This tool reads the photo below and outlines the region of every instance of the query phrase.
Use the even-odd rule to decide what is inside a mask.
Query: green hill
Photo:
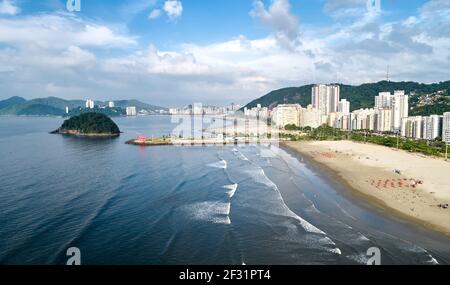
[[[0,110],[0,115],[9,115],[32,116],[60,116],[64,115],[66,106],[70,108],[75,108],[80,106],[84,106],[84,101],[80,100],[66,100],[54,97],[50,97],[46,98],[39,98],[26,101],[21,101],[15,104],[11,104],[7,107]],[[6,100],[11,100],[11,98]]]
[[[56,133],[76,135],[103,135],[112,136],[119,135],[120,131],[117,125],[107,116],[103,114],[97,113],[85,113],[78,116],[75,116],[65,121],[62,125],[56,132]]]
[[[36,104],[31,104],[33,105],[28,105],[21,109],[17,111],[17,115],[22,116],[41,116],[44,114],[47,116],[63,116],[65,111],[48,105]]]
[[[28,101],[20,97],[12,97],[2,101],[0,101],[0,115],[41,116],[60,116],[64,115],[66,106],[73,110],[73,115],[77,115],[84,112],[85,104],[85,100],[67,100],[55,97],[41,98],[33,99]],[[119,101],[115,101],[116,110],[102,109],[94,110],[109,116],[118,116],[124,114],[123,108],[124,109],[129,106],[136,106],[138,110],[145,110],[151,113],[160,110],[167,110],[166,108],[152,105],[141,102],[137,100],[121,100]],[[96,101],[96,106],[101,105],[106,106],[108,102]]]
[[[447,96],[439,98],[438,100],[429,105],[421,106],[416,107],[411,110],[410,115],[412,116],[419,115],[428,116],[434,114],[442,114],[446,112],[450,112],[450,97],[448,92]]]
[[[0,101],[0,109],[8,108],[9,107],[14,105],[21,104],[26,102],[26,99],[20,97],[15,96],[8,99]]]
[[[374,106],[374,98],[381,92],[392,92],[396,90],[405,90],[406,93],[411,93],[410,105],[413,113],[427,115],[426,110],[434,109],[431,107],[421,108],[416,111],[415,110],[418,99],[421,95],[428,94],[439,91],[444,90],[446,96],[450,96],[450,81],[430,84],[426,84],[414,82],[395,82],[382,81],[375,83],[371,83],[355,86],[340,84],[341,90],[341,98],[351,101],[351,109],[354,110],[361,108],[370,108]],[[264,107],[272,108],[279,104],[289,103],[287,104],[298,103],[305,107],[311,103],[311,89],[313,85],[304,85],[306,86],[285,88],[273,91],[264,96],[249,103],[245,107],[252,108],[260,104]],[[444,104],[436,110],[443,111],[450,111],[449,106]]]
[[[148,104],[137,100],[120,100],[118,101],[114,101],[116,107],[124,108],[125,109],[126,107],[133,106],[137,107],[138,110],[142,110],[143,109],[149,111],[154,111],[163,110],[167,111],[168,109],[164,107],[157,106]]]

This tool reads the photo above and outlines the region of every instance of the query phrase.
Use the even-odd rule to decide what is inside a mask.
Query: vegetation
[[[0,109],[8,108],[8,107],[26,102],[26,100],[24,98],[15,96],[5,100],[0,101]]]
[[[78,108],[70,110],[69,114],[65,114],[66,117],[69,117],[78,116],[85,113],[91,113],[93,112],[103,114],[109,117],[116,117],[124,115],[126,115],[126,110],[121,108],[99,108],[95,107],[94,109]]]
[[[249,108],[253,108],[260,104],[264,107],[268,107],[270,108],[274,107],[279,104],[298,103],[303,106],[306,106],[311,103],[311,89],[314,85],[304,85],[306,86],[285,88],[273,91],[262,97],[255,100],[251,102],[247,105],[245,107]]]
[[[285,130],[292,131],[296,131],[301,130],[301,128],[296,126],[297,125],[291,124],[290,125],[286,125],[284,128]]]
[[[146,110],[150,112],[153,111],[161,110],[165,110],[167,111],[168,109],[163,107],[152,105],[141,102],[137,100],[120,100],[113,103],[115,103],[115,107],[118,107],[124,109],[129,106],[134,106],[139,110]]]
[[[378,95],[379,92],[392,92],[396,90],[404,90],[408,94],[412,93],[411,106],[414,107],[417,102],[417,98],[421,95],[427,94],[443,90],[447,90],[447,95],[450,88],[450,81],[431,84],[425,84],[414,82],[395,82],[381,81],[376,83],[363,84],[358,86],[353,86],[340,84],[341,90],[341,98],[349,100],[351,103],[351,109],[356,110],[362,108],[372,108],[374,105],[374,97]],[[313,85],[304,85],[306,86],[286,88],[273,91],[262,97],[251,102],[245,107],[252,108],[260,104],[264,107],[272,108],[279,104],[291,103],[297,103],[305,107],[311,103],[311,89]],[[419,114],[423,110],[418,109],[417,113]]]
[[[427,116],[435,114],[441,115],[446,112],[450,112],[450,97],[448,96],[446,97],[442,97],[437,101],[430,105],[427,105],[419,107],[413,108],[410,113],[411,116],[416,116],[418,115]]]
[[[82,134],[120,134],[120,131],[118,127],[110,118],[103,114],[97,113],[85,113],[78,116],[73,117],[65,121],[61,127],[59,131],[74,131],[78,132]]]
[[[74,113],[69,115],[77,115],[83,113],[79,110],[85,108],[85,101],[81,100],[67,100],[55,97],[33,99],[28,101],[20,97],[12,97],[2,101],[0,101],[0,115],[24,115],[47,116],[64,116],[66,107],[68,107]],[[157,110],[166,110],[166,108],[151,105],[135,100],[122,100],[114,102],[117,109],[124,109],[128,106],[136,106],[138,110],[146,110],[149,112],[153,112]],[[98,108],[94,112],[101,112],[105,114],[109,116],[118,116],[114,112],[102,111]],[[96,105],[106,106],[107,102],[96,102]],[[86,111],[92,111],[91,109]]]
[[[17,110],[16,114],[20,116],[41,116],[45,113],[45,116],[62,116],[65,112],[57,108],[51,106],[38,104],[33,104],[35,105],[28,105],[23,108],[19,110]]]
[[[311,141],[316,140],[320,141],[339,140],[349,140],[357,142],[362,142],[375,144],[390,147],[397,148],[397,140],[398,142],[398,148],[406,151],[422,153],[422,154],[436,156],[444,156],[446,149],[445,144],[440,137],[433,141],[417,140],[400,137],[390,134],[380,134],[368,131],[345,131],[327,126],[324,125],[316,129],[309,131],[302,135],[280,134],[280,138],[285,138],[294,141]]]

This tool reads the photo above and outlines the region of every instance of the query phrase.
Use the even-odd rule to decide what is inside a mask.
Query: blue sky
[[[155,20],[149,21],[148,16],[153,9],[161,9],[165,1],[161,0],[140,0],[134,1],[112,0],[81,0],[82,10],[78,15],[85,18],[113,24],[126,25],[130,33],[140,36],[140,44],[145,45],[152,43],[160,47],[173,47],[178,43],[193,42],[200,44],[206,44],[228,40],[239,35],[245,35],[250,38],[259,38],[267,35],[267,30],[259,23],[252,18],[249,14],[254,4],[254,0],[182,0],[183,15],[171,22],[167,17],[162,16]],[[291,0],[291,11],[306,25],[312,25],[322,27],[333,24],[336,19],[324,11],[327,0]],[[426,2],[425,0],[385,0],[381,3],[386,11],[385,19],[403,18],[416,14],[418,8]],[[21,7],[23,14],[50,13],[60,10],[65,10],[66,0],[40,1],[22,0],[18,3],[24,3]],[[271,0],[265,0],[266,5],[270,5]],[[345,22],[346,18],[339,21]]]
[[[0,87],[3,93],[0,97],[21,96],[28,98],[49,96],[103,99],[136,98],[150,103],[171,106],[200,102],[207,104],[245,103],[276,88],[320,82],[339,82],[355,84],[383,80],[389,63],[393,80],[413,80],[423,82],[450,80],[448,69],[450,58],[450,0],[380,0],[381,10],[368,7],[367,0],[140,0],[130,1],[108,0],[81,0],[81,12],[69,12],[66,8],[66,0],[0,0]]]

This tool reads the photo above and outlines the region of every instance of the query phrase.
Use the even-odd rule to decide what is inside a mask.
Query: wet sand
[[[324,168],[341,179],[352,190],[371,203],[401,217],[409,219],[450,236],[450,209],[444,209],[438,205],[450,204],[450,162],[445,162],[444,160],[370,144],[365,144],[346,141],[322,141],[320,142],[286,142],[282,145],[306,157]],[[394,171],[399,170],[400,174]]]

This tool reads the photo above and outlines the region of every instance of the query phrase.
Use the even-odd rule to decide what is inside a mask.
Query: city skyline
[[[97,100],[115,100],[126,96],[153,103],[170,106],[201,102],[218,105],[234,102],[242,104],[275,89],[317,82],[340,82],[353,85],[386,79],[386,66],[390,66],[391,79],[395,81],[410,80],[428,83],[448,80],[447,66],[450,60],[450,33],[448,29],[450,3],[440,0],[401,2],[381,1],[381,9],[369,8],[365,0],[290,1],[286,0],[262,1],[216,1],[212,4],[189,0],[171,1],[145,0],[133,1],[126,5],[119,1],[81,1],[81,12],[67,12],[65,0],[37,1],[1,0],[0,5],[0,71],[3,76],[0,83],[7,97],[20,96],[27,98],[55,96],[67,99],[90,98]]]
[[[249,109],[245,106],[244,113],[246,117],[270,118],[275,126],[281,129],[294,126],[300,128],[315,128],[326,125],[333,128],[351,131],[355,130],[394,134],[407,138],[431,141],[439,138],[446,143],[450,143],[450,111],[439,114],[409,116],[410,107],[409,103],[410,95],[403,90],[396,90],[392,93],[383,91],[374,97],[374,104],[372,108],[361,108],[350,111],[351,102],[346,99],[340,99],[340,90],[339,85],[332,84],[328,85],[316,84],[311,88],[311,104],[304,106],[298,103],[288,104],[279,104],[271,110],[258,104],[259,106]]]

